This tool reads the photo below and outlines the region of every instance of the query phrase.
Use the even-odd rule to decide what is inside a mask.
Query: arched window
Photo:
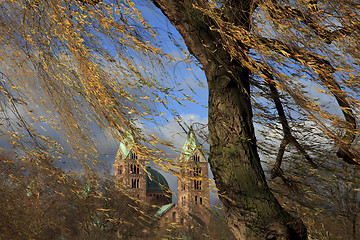
[[[139,188],[139,179],[131,179],[131,187],[134,188]]]
[[[172,215],[172,221],[175,222],[176,220],[176,212],[173,212]]]
[[[201,190],[201,181],[195,180],[194,181],[194,189]]]
[[[200,200],[199,198],[200,201],[201,206],[202,204],[202,197],[200,197]]]
[[[197,196],[195,196],[195,204],[197,204]]]
[[[193,170],[194,176],[200,176],[201,174],[201,168],[199,167],[194,167]]]
[[[135,165],[131,164],[130,167],[130,173],[133,174],[139,174],[140,172],[140,165],[139,164]]]
[[[123,166],[120,166],[119,169],[118,173],[119,171],[119,174],[122,174],[123,170]]]
[[[135,185],[134,179],[131,179],[131,188],[136,188],[134,187]]]
[[[137,154],[133,152],[131,152],[130,157],[131,160],[137,160],[138,158]]]

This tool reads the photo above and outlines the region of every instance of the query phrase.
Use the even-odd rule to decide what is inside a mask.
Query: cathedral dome
[[[146,180],[146,190],[161,190],[165,191],[169,189],[169,187],[168,183],[164,177],[157,171],[149,166],[146,166],[146,170],[148,174],[147,173]]]

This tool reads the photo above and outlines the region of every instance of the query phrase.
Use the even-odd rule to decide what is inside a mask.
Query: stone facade
[[[185,224],[195,219],[201,225],[206,226],[210,223],[209,202],[208,164],[193,130],[190,129],[182,149],[178,162],[179,169],[178,188],[178,204],[171,204],[172,198],[167,181],[160,173],[148,166],[145,166],[145,159],[138,155],[134,149],[136,143],[130,134],[129,139],[121,143],[115,159],[115,177],[116,185],[122,188],[128,189],[131,196],[160,207],[156,216],[160,218],[160,221],[165,223],[174,222],[181,224]]]
[[[130,194],[132,197],[136,197],[142,200],[146,200],[146,179],[145,164],[145,160],[143,159],[135,153],[131,152],[126,156],[119,152],[118,153],[115,162],[115,177],[117,186],[122,186],[130,190]]]
[[[208,168],[208,164],[196,137],[194,132],[190,129],[188,136],[183,146],[179,159],[180,176],[178,179],[178,204],[184,213],[183,218],[180,218],[180,222],[185,222],[188,216],[196,216],[200,218],[202,222],[199,223],[206,226],[210,223],[209,204],[209,191]]]

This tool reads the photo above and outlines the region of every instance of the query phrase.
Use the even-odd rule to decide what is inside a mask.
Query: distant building
[[[179,157],[179,163],[178,194],[178,204],[172,203],[172,195],[167,181],[159,172],[149,166],[146,166],[146,159],[134,152],[134,138],[129,134],[128,139],[121,143],[115,158],[115,180],[116,184],[129,189],[129,194],[134,197],[160,207],[155,216],[160,218],[161,222],[176,222],[180,224],[186,223],[190,220],[206,227],[210,223],[209,202],[208,164],[204,154],[193,130],[190,129]]]

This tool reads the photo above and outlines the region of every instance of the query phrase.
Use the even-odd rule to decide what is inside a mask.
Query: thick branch
[[[183,38],[188,49],[191,54],[195,56],[203,66],[205,69],[208,66],[209,58],[206,53],[210,52],[209,51],[209,47],[214,43],[206,42],[206,39],[211,39],[211,37],[214,33],[208,28],[203,27],[208,25],[202,13],[194,8],[190,0],[186,2],[178,0],[152,0],[156,7],[158,7],[162,12],[179,32]],[[204,3],[200,1],[194,1],[194,3],[201,5]]]

